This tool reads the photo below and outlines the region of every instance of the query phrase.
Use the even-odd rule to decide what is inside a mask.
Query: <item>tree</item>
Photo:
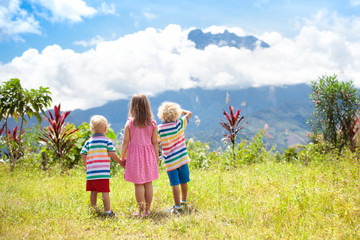
[[[228,134],[225,134],[225,140],[231,142],[232,148],[233,158],[235,162],[236,155],[235,157],[235,150],[236,136],[239,131],[245,127],[243,126],[247,124],[247,122],[241,125],[239,124],[243,121],[244,117],[245,116],[240,116],[241,109],[236,111],[234,115],[233,108],[233,107],[229,105],[229,109],[230,113],[229,115],[225,110],[223,110],[223,114],[227,121],[227,122],[222,119],[221,120],[220,125],[228,131]]]
[[[45,115],[45,119],[50,125],[44,129],[43,137],[40,137],[40,139],[48,144],[52,148],[53,152],[62,166],[64,170],[68,170],[69,166],[69,162],[65,159],[67,155],[71,149],[74,145],[77,139],[72,136],[79,130],[72,125],[66,125],[65,120],[71,112],[68,111],[61,113],[61,108],[60,103],[58,106],[54,106],[54,116],[49,110],[48,112],[49,116]]]
[[[354,86],[352,81],[344,82],[338,80],[336,75],[331,76],[323,75],[316,80],[311,82],[312,90],[310,97],[315,106],[311,119],[308,122],[314,133],[322,133],[324,140],[330,143],[341,151],[345,145],[352,145],[353,138],[357,130],[354,128],[357,122],[357,116],[356,115],[359,109],[360,98],[358,93]]]
[[[50,106],[52,100],[48,88],[41,87],[38,89],[33,89],[29,90],[22,88],[21,84],[19,79],[10,79],[9,81],[3,82],[0,88],[0,122],[3,122],[3,131],[5,135],[4,139],[9,152],[11,167],[11,172],[13,171],[18,160],[22,154],[22,136],[24,128],[27,123],[26,115],[29,120],[33,116],[35,116],[40,124],[42,119],[40,113],[44,113],[44,108]],[[9,118],[13,118],[18,125],[20,119],[20,126],[19,131],[14,129],[16,137],[14,138],[9,128]]]

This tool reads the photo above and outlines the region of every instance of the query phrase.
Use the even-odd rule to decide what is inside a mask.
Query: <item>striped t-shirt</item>
[[[87,140],[80,153],[81,154],[86,156],[86,172],[87,170],[86,180],[103,179],[110,179],[110,158],[108,152],[115,151],[114,146],[110,139],[106,137],[102,134],[94,134],[91,138]]]
[[[162,145],[163,154],[166,171],[171,171],[180,167],[190,161],[190,159],[187,152],[185,140],[184,131],[187,125],[188,121],[187,117],[184,116],[174,122],[168,122],[158,125],[158,139]]]

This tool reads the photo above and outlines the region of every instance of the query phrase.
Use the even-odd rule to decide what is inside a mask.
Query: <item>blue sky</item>
[[[213,25],[240,27],[248,31],[258,33],[269,31],[277,31],[289,37],[297,35],[296,23],[312,16],[325,9],[330,12],[335,12],[345,17],[355,16],[360,10],[360,1],[337,1],[321,0],[315,1],[309,0],[297,1],[275,0],[277,1],[266,0],[208,1],[204,0],[198,1],[170,1],[166,0],[152,1],[141,0],[112,1],[95,0],[91,1],[75,0],[84,4],[84,10],[78,9],[70,12],[66,16],[65,10],[56,10],[55,6],[45,6],[40,2],[46,2],[45,0],[21,1],[0,0],[0,7],[9,8],[10,3],[17,5],[19,9],[6,18],[2,16],[0,28],[0,40],[1,62],[11,61],[14,57],[19,56],[29,48],[43,49],[48,45],[57,44],[64,48],[69,48],[79,52],[87,49],[75,43],[81,41],[89,41],[99,36],[106,40],[110,40],[145,29],[148,27],[163,28],[170,24],[178,24],[184,28],[194,27],[199,28],[206,28]],[[26,23],[26,18],[31,18],[33,22],[26,28],[10,33],[4,32],[7,23],[12,29],[16,22],[22,21]],[[69,0],[48,0],[54,5],[58,2],[73,2]],[[21,10],[27,16],[21,17]],[[68,7],[64,4],[63,8]],[[62,15],[59,11],[63,11]]]
[[[143,92],[153,95],[163,91],[194,87],[210,88],[243,88],[255,86],[292,84],[306,82],[316,79],[319,75],[336,73],[360,86],[360,0],[320,0],[316,1],[304,0],[254,0],[220,1],[206,0],[194,1],[136,0],[120,1],[96,0],[0,0],[0,82],[13,77],[19,77],[25,87],[34,88],[41,86],[49,87],[53,94],[54,104],[61,102],[67,109],[88,108],[101,105],[111,100],[128,97],[137,92]],[[194,48],[193,44],[186,39],[187,33],[194,28],[198,28],[215,33],[227,29],[239,35],[253,35],[271,44],[269,50],[258,49],[253,52],[229,48],[222,48],[211,46],[202,51]],[[95,97],[89,101],[89,96]]]

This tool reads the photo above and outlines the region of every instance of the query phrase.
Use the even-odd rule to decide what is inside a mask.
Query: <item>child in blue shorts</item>
[[[158,127],[158,139],[161,143],[163,156],[166,169],[172,188],[174,201],[175,205],[166,211],[173,213],[177,213],[183,211],[183,206],[187,204],[188,181],[190,181],[188,164],[190,160],[187,151],[185,140],[184,131],[192,114],[190,111],[182,110],[178,104],[170,102],[163,102],[158,109],[158,116],[162,122]],[[180,191],[179,184],[181,187],[181,201],[180,198]]]

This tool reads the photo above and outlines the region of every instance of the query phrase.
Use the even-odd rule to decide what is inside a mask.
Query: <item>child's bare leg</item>
[[[109,192],[103,192],[102,194],[102,198],[104,206],[104,208],[105,212],[106,212],[111,210],[110,205],[110,199]]]
[[[182,185],[181,183],[181,188],[182,200],[185,201],[187,200],[187,197],[188,187],[187,183],[183,183]]]
[[[179,185],[174,185],[173,187],[172,185],[173,195],[175,205],[180,206],[180,192]]]
[[[148,214],[150,211],[150,207],[152,202],[153,196],[153,189],[152,182],[149,182],[144,184],[145,190],[145,200],[146,206],[145,210]]]
[[[143,212],[144,211],[145,197],[145,191],[144,184],[135,184],[135,194],[136,200],[138,204],[139,212]]]
[[[96,191],[91,191],[90,195],[90,199],[91,205],[94,209],[95,208],[97,207],[97,196],[98,192]]]

